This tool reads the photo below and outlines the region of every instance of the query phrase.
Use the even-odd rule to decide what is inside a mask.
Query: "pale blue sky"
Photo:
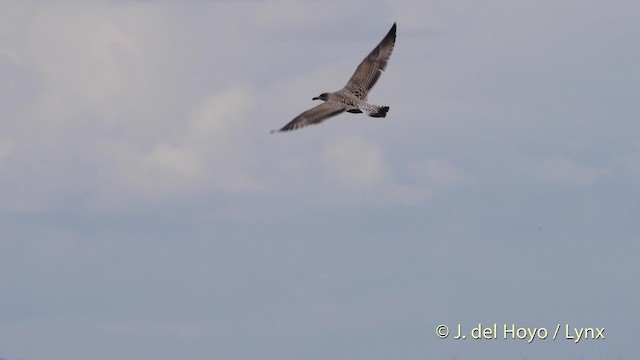
[[[640,88],[639,3],[632,1],[326,1],[274,1],[228,2],[5,2],[0,7],[0,355],[7,360],[198,359],[636,359],[640,347],[634,337],[639,328],[640,138],[637,104]],[[348,114],[290,133],[269,135],[311,105],[313,96],[341,88],[361,60],[397,21],[397,42],[387,70],[369,96],[372,103],[391,106],[385,119]],[[575,344],[568,340],[438,340],[434,330],[440,323],[470,329],[480,323],[554,329],[558,323],[579,327],[604,327],[606,339]]]

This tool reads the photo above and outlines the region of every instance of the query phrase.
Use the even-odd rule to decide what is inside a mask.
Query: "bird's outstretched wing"
[[[271,133],[293,130],[309,125],[320,123],[329,118],[337,115],[345,111],[346,109],[344,105],[331,101],[327,102],[324,102],[300,114],[281,129],[279,130],[272,130]]]
[[[369,53],[359,65],[354,73],[345,86],[344,89],[350,92],[362,100],[366,100],[368,93],[376,83],[382,73],[385,69],[387,65],[395,44],[396,34],[396,23],[394,23],[390,30],[380,43]]]

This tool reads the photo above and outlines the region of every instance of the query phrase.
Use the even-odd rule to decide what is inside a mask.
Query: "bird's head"
[[[328,99],[328,93],[323,93],[318,96],[313,98],[312,100],[320,100],[327,101]]]

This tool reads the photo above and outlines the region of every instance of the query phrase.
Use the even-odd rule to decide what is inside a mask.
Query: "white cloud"
[[[605,168],[597,167],[591,167],[579,164],[570,159],[564,157],[556,156],[545,159],[542,161],[535,171],[536,177],[542,181],[554,183],[562,185],[567,185],[586,186],[591,184],[601,177],[608,175],[609,171]]]
[[[189,126],[189,136],[201,145],[215,139],[216,144],[223,144],[227,147],[233,141],[232,137],[240,135],[246,130],[246,116],[253,100],[251,91],[248,87],[235,86],[219,93],[211,94],[197,107],[193,113]]]
[[[236,86],[219,93],[209,96],[194,112],[189,127],[189,141],[200,153],[207,168],[208,174],[219,190],[229,192],[255,191],[262,187],[252,173],[252,167],[255,163],[253,145],[251,141],[250,128],[248,121],[249,111],[253,105],[253,97],[251,89],[246,87]]]
[[[351,57],[348,41],[359,42],[366,36],[362,49],[369,50],[380,35],[361,34],[339,14],[331,16],[336,26],[329,29],[308,22],[318,10],[298,2],[278,1],[269,4],[231,3],[198,5],[214,14],[226,13],[213,22],[199,11],[172,13],[172,5],[149,3],[88,4],[81,6],[33,6],[35,15],[24,20],[25,33],[2,45],[0,55],[12,60],[18,54],[22,65],[37,74],[38,83],[28,110],[7,138],[12,141],[11,155],[0,161],[3,170],[11,169],[16,177],[32,178],[31,185],[45,193],[89,188],[97,197],[111,198],[117,192],[125,198],[205,195],[215,193],[274,193],[305,194],[311,191],[353,203],[397,203],[420,202],[439,189],[463,184],[468,177],[462,168],[446,159],[397,156],[403,146],[386,145],[425,142],[415,149],[426,153],[454,151],[458,156],[487,138],[516,139],[534,115],[520,116],[521,107],[459,95],[459,90],[468,91],[466,72],[485,74],[486,58],[478,64],[455,55],[468,48],[460,45],[456,26],[473,13],[464,5],[445,5],[434,11],[426,22],[398,7],[399,42],[390,67],[373,96],[392,108],[391,118],[354,130],[333,124],[272,138],[260,137],[305,109],[311,96],[342,84],[362,55],[359,50]],[[539,180],[580,184],[593,182],[606,172],[602,169],[549,161],[536,170]],[[416,39],[419,30],[434,27],[449,33],[445,48],[442,39]],[[325,58],[312,57],[301,63],[290,55],[312,49],[332,49]],[[297,27],[313,36],[300,35],[301,41],[291,41],[284,28]],[[318,46],[318,39],[337,39],[336,35],[350,28],[351,40],[329,41]],[[233,19],[244,14],[262,19],[243,27]],[[385,127],[385,147],[373,141],[380,125]],[[277,21],[288,11],[297,14],[294,22],[288,25]],[[486,147],[476,156],[491,156],[497,148]],[[426,69],[424,61],[425,55],[432,56]],[[435,55],[434,45],[446,50]],[[273,34],[266,40],[259,30]],[[365,7],[359,1],[353,8]],[[81,176],[68,176],[75,171]]]
[[[362,139],[353,137],[340,139],[335,143],[326,147],[323,156],[324,163],[326,167],[326,175],[329,181],[335,182],[339,185],[354,189],[370,189],[384,181],[388,178],[388,170],[384,161],[381,150],[373,144]]]
[[[13,152],[13,145],[12,141],[8,140],[0,140],[0,184],[4,179],[7,175],[9,168],[7,164],[8,160]]]
[[[202,176],[202,166],[199,154],[193,148],[187,147],[174,147],[163,145],[158,145],[152,151],[141,158],[141,170],[146,177],[154,182],[161,181],[164,183],[164,187],[168,188],[177,187],[183,182],[190,183]]]
[[[11,140],[5,139],[4,140],[0,140],[0,161],[4,159],[9,157],[12,154],[13,150],[13,143]]]
[[[308,24],[308,19],[314,17],[325,17],[335,15],[336,12],[325,6],[315,7],[310,7],[305,4],[298,1],[273,1],[258,3],[253,13],[253,23],[269,28],[282,26],[286,24],[287,27],[299,29]]]
[[[416,178],[421,180],[434,187],[449,187],[461,184],[465,181],[465,175],[462,169],[458,168],[447,160],[439,159],[429,159],[408,164],[408,171]]]
[[[248,121],[253,104],[253,90],[246,86],[213,82],[200,88],[193,86],[194,79],[184,78],[182,71],[194,61],[197,67],[188,74],[210,70],[232,77],[216,65],[207,64],[200,58],[171,50],[191,51],[191,47],[182,48],[183,36],[168,33],[177,20],[167,17],[161,5],[134,3],[112,5],[91,3],[81,6],[36,6],[15,38],[17,49],[1,47],[0,57],[14,61],[19,52],[24,71],[34,74],[38,91],[32,93],[24,112],[18,115],[22,120],[11,120],[5,130],[7,140],[0,142],[0,170],[5,176],[0,180],[5,187],[13,190],[3,192],[3,208],[24,208],[45,207],[51,200],[86,192],[95,206],[118,206],[133,201],[181,197],[186,199],[199,193],[258,191],[261,186],[254,173],[256,152]],[[223,62],[234,63],[236,54],[224,52],[215,56]]]
[[[145,150],[140,144],[120,141],[110,141],[99,147],[99,151],[106,160],[106,168],[113,167],[113,171],[104,176],[111,177],[117,182],[102,181],[106,204],[113,204],[113,191],[122,190],[126,196],[118,201],[125,201],[131,197],[142,196],[148,199],[160,199],[168,197],[182,197],[209,193],[217,191],[234,193],[259,190],[261,186],[252,173],[252,168],[254,153],[246,134],[248,110],[252,107],[251,92],[248,88],[236,87],[206,97],[194,110],[190,120],[184,122],[182,131],[166,142],[160,142]]]
[[[143,166],[150,168],[152,171],[157,170],[170,173],[189,178],[197,177],[201,172],[201,166],[198,154],[191,148],[186,147],[180,148],[171,147],[163,145],[159,145],[150,153],[145,156],[142,160]]]
[[[13,144],[11,140],[0,140],[0,179],[7,171],[8,167],[6,164],[9,158],[13,152]]]
[[[629,152],[620,154],[614,157],[611,165],[612,169],[611,172],[624,183],[636,184],[640,183],[640,140],[636,139],[633,143]]]
[[[31,59],[42,77],[45,91],[41,104],[41,115],[58,119],[88,109],[104,111],[114,110],[116,104],[130,102],[139,95],[154,68],[153,55],[150,51],[159,37],[147,31],[157,27],[161,20],[157,13],[146,7],[134,6],[119,9],[103,5],[93,4],[80,7],[71,6],[45,7],[34,17],[29,33],[29,51]]]
[[[399,183],[394,179],[381,149],[375,144],[365,139],[357,137],[344,137],[325,147],[322,157],[325,183],[315,185],[322,187],[318,191],[317,199],[322,203],[337,205],[365,205],[418,204],[432,194],[429,188],[419,185],[408,185]]]
[[[0,47],[0,59],[5,59],[13,63],[20,63],[21,59],[20,55],[19,54],[15,49],[7,47]]]

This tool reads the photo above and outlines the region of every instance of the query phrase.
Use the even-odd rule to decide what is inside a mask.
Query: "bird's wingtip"
[[[389,31],[388,36],[392,34],[395,35],[397,27],[397,26],[396,22],[394,22],[390,30]]]

